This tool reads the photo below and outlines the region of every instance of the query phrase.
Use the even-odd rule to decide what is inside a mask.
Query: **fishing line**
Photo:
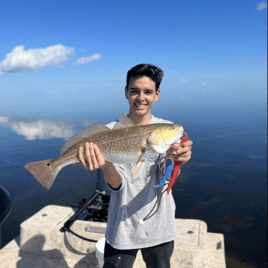
[[[144,221],[149,219],[150,218],[155,215],[158,210],[162,196],[167,190],[167,187],[164,191],[159,194],[158,195],[157,199],[154,206],[153,207],[149,213],[144,218],[139,220],[140,225],[141,224],[144,224]],[[157,204],[157,206],[156,211],[151,215],[150,215],[154,209]],[[169,184],[170,183],[165,183],[162,188],[161,191],[164,187],[165,186]]]
[[[20,165],[21,164],[16,163],[6,160],[6,162],[12,164],[17,165],[25,170],[24,166]]]

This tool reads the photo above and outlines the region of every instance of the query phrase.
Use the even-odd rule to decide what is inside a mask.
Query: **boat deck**
[[[20,236],[13,240],[0,250],[0,258],[1,268],[29,268],[85,268],[98,267],[98,261],[96,255],[96,243],[85,241],[68,232],[62,232],[61,229],[66,221],[74,214],[73,208],[53,205],[45,207],[21,224],[20,229]],[[177,227],[179,234],[175,240],[175,246],[171,261],[171,268],[179,268],[226,268],[224,245],[224,238],[223,234],[213,233],[207,232],[207,224],[201,220],[183,219],[176,219]],[[104,237],[105,231],[107,224],[104,222],[94,222],[78,220],[72,225],[71,230],[86,238],[91,239],[98,240]],[[133,268],[147,268],[139,251]]]

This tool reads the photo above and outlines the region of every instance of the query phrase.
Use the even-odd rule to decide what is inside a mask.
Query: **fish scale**
[[[157,154],[166,152],[171,145],[179,140],[183,134],[183,127],[179,125],[169,124],[161,124],[137,125],[133,125],[125,127],[122,123],[124,120],[120,122],[123,125],[118,125],[112,130],[101,123],[97,123],[76,134],[65,143],[61,149],[62,155],[55,159],[51,159],[29,163],[25,165],[25,169],[29,170],[33,175],[46,189],[50,189],[57,175],[63,167],[79,162],[77,155],[79,147],[84,147],[85,142],[93,142],[98,146],[104,157],[107,161],[117,164],[123,164],[127,163],[137,165],[137,170],[134,176],[138,176],[142,168],[142,165],[138,166],[145,158],[152,156],[153,153]]]
[[[135,128],[116,130],[115,129],[114,133],[103,133],[103,135],[99,135],[98,139],[92,141],[99,147],[99,148],[103,155],[105,159],[113,163],[119,164],[122,163],[132,163],[136,161],[140,155],[142,149],[146,144],[146,140],[150,132],[150,129],[147,129],[141,133],[140,129]]]

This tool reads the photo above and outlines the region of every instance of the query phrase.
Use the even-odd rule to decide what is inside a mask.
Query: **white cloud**
[[[260,11],[266,8],[267,8],[267,3],[262,2],[262,4],[261,2],[258,6],[257,4],[257,10]]]
[[[175,83],[169,87],[171,87],[172,88],[177,87],[181,85],[182,85],[182,84],[187,82],[187,79],[184,78],[180,80],[180,82]]]
[[[97,60],[103,56],[99,54],[94,54],[93,56],[87,57],[82,57],[75,62],[75,65],[81,65],[91,62],[95,60]]]
[[[47,139],[58,138],[62,138],[66,140],[82,129],[78,126],[77,122],[73,122],[68,119],[69,123],[62,121],[58,121],[54,122],[50,120],[33,119],[25,118],[13,117],[2,115],[0,118],[0,124],[5,125],[10,128],[19,135],[24,136],[26,140]],[[94,122],[90,120],[81,120],[82,125],[87,127]]]
[[[4,116],[0,116],[0,124],[8,124],[9,118],[10,117]]]
[[[31,70],[44,67],[50,65],[59,65],[63,62],[68,60],[68,56],[74,53],[75,49],[74,48],[66,47],[60,44],[44,48],[40,48],[25,50],[24,46],[18,46],[14,48],[11,52],[7,54],[5,59],[0,63],[0,75],[4,75],[4,73],[9,72],[22,71],[27,70]]]

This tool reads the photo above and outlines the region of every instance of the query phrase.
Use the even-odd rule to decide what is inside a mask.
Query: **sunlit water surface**
[[[188,122],[182,124],[194,144],[192,150],[192,159],[182,167],[180,176],[173,188],[173,194],[176,204],[176,218],[200,219],[207,223],[209,232],[220,233],[224,234],[227,267],[240,267],[235,265],[243,262],[245,267],[265,267],[267,254],[266,250],[267,246],[267,130],[265,124],[258,124],[254,127],[249,127],[245,124],[238,125],[232,122],[228,125],[213,122],[204,124]],[[9,217],[2,226],[2,246],[6,245],[9,241],[19,235],[19,227],[22,222],[46,205],[54,204],[68,206],[76,204],[84,197],[91,195],[96,190],[96,172],[85,171],[81,166],[76,167],[72,166],[65,167],[59,174],[52,188],[47,192],[32,176],[29,172],[16,165],[7,163],[6,160],[23,165],[29,162],[57,157],[60,156],[58,152],[64,142],[64,139],[34,140],[26,140],[7,127],[0,125],[0,168],[1,186],[7,189],[12,197],[13,203],[12,210]],[[179,124],[177,119],[169,116],[162,117]]]

